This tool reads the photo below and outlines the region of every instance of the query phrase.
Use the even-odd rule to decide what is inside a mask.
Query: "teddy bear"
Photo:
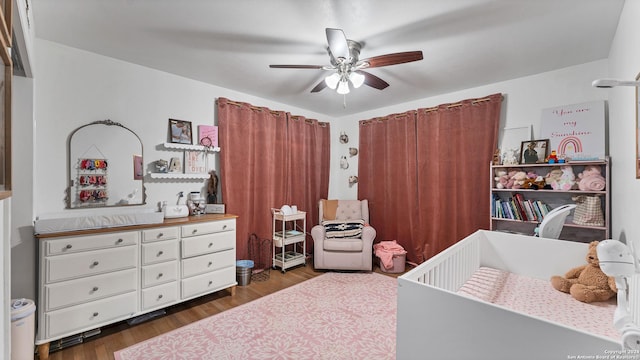
[[[602,191],[606,187],[606,183],[605,179],[601,174],[601,170],[599,166],[587,165],[582,172],[578,176],[578,189],[585,191]]]
[[[601,269],[597,255],[597,250],[598,241],[593,241],[589,244],[586,258],[587,264],[570,269],[564,276],[551,276],[551,284],[555,289],[566,293],[570,293],[574,299],[587,303],[606,301],[615,296],[617,292],[614,277],[607,276]]]
[[[520,189],[524,185],[525,181],[527,178],[527,173],[523,171],[516,171],[511,177],[509,181],[509,182],[513,182],[512,183],[510,188],[515,189]]]
[[[538,176],[534,178],[529,178],[525,179],[523,184],[522,187],[524,189],[531,189],[536,190],[541,189],[545,186],[546,182],[542,176]]]

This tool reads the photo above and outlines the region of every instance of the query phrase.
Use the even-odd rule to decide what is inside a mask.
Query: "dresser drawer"
[[[226,267],[235,265],[235,251],[231,250],[223,251],[199,256],[186,259],[182,261],[182,277],[185,278],[199,274]]]
[[[192,224],[182,226],[181,234],[183,238],[188,237],[201,235],[215,233],[224,232],[228,231],[235,230],[235,219],[228,219],[230,220],[225,220]]]
[[[181,287],[182,299],[187,299],[198,295],[215,291],[237,284],[235,276],[235,266],[218,270],[215,271],[181,280]]]
[[[169,240],[167,241],[157,242],[145,244],[142,245],[142,265],[146,265],[156,263],[178,259],[179,255],[178,242],[177,240]]]
[[[161,241],[164,240],[177,239],[179,234],[179,227],[164,227],[162,228],[143,230],[142,233],[142,241],[146,243],[147,242]]]
[[[170,283],[165,284],[142,290],[142,310],[147,310],[172,303],[176,302],[178,299],[178,281]]]
[[[129,317],[136,312],[137,304],[137,291],[128,293],[108,298],[45,313],[46,337],[55,337],[61,335],[69,335],[80,332],[85,330],[97,328],[105,324]]]
[[[175,281],[178,279],[178,260],[152,265],[142,267],[142,288],[146,288],[168,282]]]
[[[75,254],[47,257],[45,258],[46,276],[46,283],[82,277],[131,268],[136,268],[138,264],[138,246],[127,246],[110,249],[99,250]]]
[[[116,272],[73,280],[61,282],[45,286],[45,312],[66,306],[78,304],[103,298],[136,290],[138,281],[138,273],[136,269],[130,269]]]
[[[94,250],[115,247],[120,247],[137,244],[139,239],[139,232],[122,232],[118,233],[82,236],[46,240],[45,247],[45,256],[57,255],[75,253],[90,250]]]
[[[182,246],[182,258],[186,258],[229,249],[235,249],[235,232],[223,232],[221,233],[217,233],[194,237],[183,238],[181,242]]]

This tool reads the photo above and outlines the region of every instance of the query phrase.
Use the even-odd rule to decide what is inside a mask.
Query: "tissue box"
[[[206,204],[205,211],[205,213],[220,214],[224,214],[225,212],[225,205],[223,204]]]

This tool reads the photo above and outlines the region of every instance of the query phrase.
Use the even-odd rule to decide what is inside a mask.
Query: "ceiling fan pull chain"
[[[347,106],[346,101],[346,94],[343,94],[343,108],[345,108],[345,110]]]

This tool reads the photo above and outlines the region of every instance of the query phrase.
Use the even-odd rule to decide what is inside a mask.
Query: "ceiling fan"
[[[326,87],[337,90],[339,94],[349,94],[349,81],[354,88],[360,87],[363,83],[374,88],[381,90],[389,86],[387,82],[372,74],[362,69],[380,67],[416,61],[423,59],[422,51],[415,51],[392,53],[359,60],[360,51],[363,46],[358,42],[347,39],[342,29],[326,28],[326,34],[328,45],[327,49],[330,59],[330,65],[269,65],[270,68],[316,69],[335,71],[315,86],[311,91],[313,93],[321,91]]]

